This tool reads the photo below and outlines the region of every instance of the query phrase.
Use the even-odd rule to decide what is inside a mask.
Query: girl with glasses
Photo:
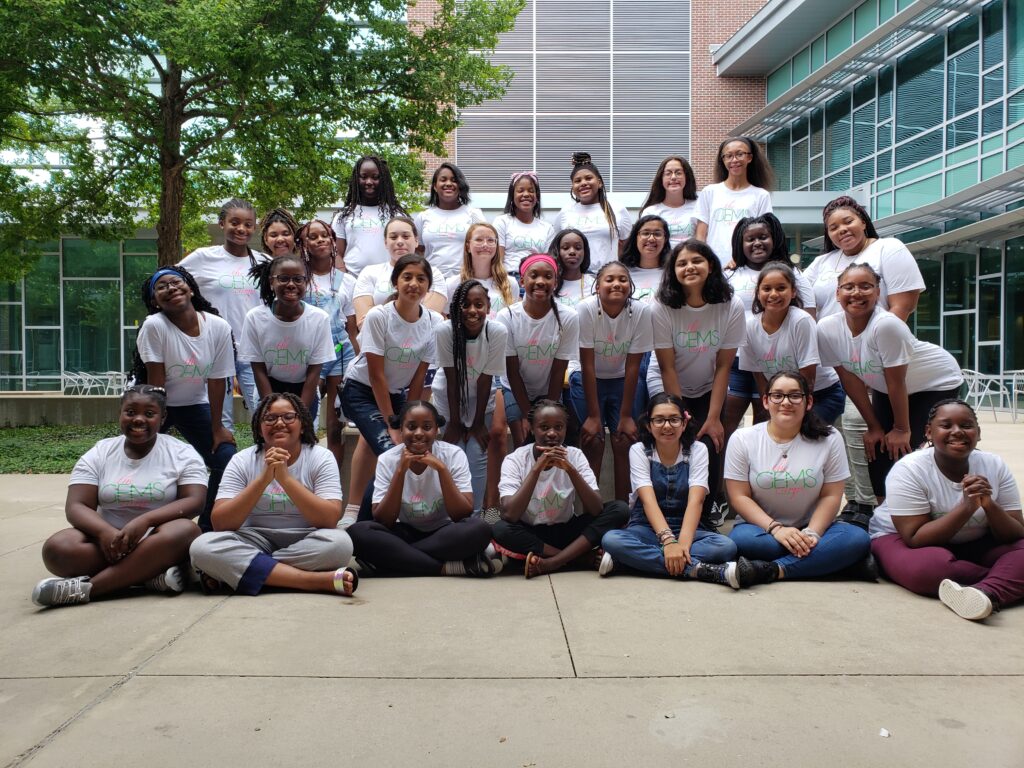
[[[212,514],[214,532],[204,534],[192,543],[190,553],[194,567],[200,571],[200,586],[207,592],[218,589],[224,582],[238,594],[257,595],[264,585],[304,591],[335,593],[351,597],[359,582],[354,571],[346,567],[352,557],[353,545],[347,533],[336,528],[342,509],[342,491],[339,472],[332,453],[317,443],[313,420],[304,403],[293,393],[271,393],[260,401],[252,420],[253,446],[237,453],[225,471]]]
[[[520,288],[516,278],[509,274],[499,252],[500,237],[495,225],[481,222],[472,224],[466,234],[463,256],[459,272],[447,279],[447,295],[452,296],[459,285],[471,279],[478,281],[487,291],[490,303],[490,318],[495,318],[501,310],[520,300]]]
[[[695,176],[689,162],[680,156],[673,155],[665,158],[659,166],[652,181],[650,190],[641,207],[640,217],[652,215],[658,216],[667,222],[670,235],[669,247],[673,247],[694,236],[697,223],[695,219],[697,193]]]
[[[520,262],[525,256],[535,252],[547,252],[554,233],[553,225],[542,218],[541,194],[536,174],[531,171],[524,171],[512,175],[503,214],[499,215],[494,221],[498,244],[498,252],[502,259],[506,270],[511,275],[518,275]]]
[[[263,306],[251,310],[246,316],[239,348],[239,359],[251,363],[261,399],[272,393],[290,392],[300,397],[307,409],[314,410],[322,365],[336,359],[330,319],[326,312],[303,301],[307,290],[308,276],[306,264],[298,255],[285,255],[256,266],[251,273],[258,279]]]
[[[810,385],[800,373],[782,371],[769,378],[762,401],[769,414],[769,421],[735,431],[726,454],[724,475],[730,506],[739,517],[730,534],[740,556],[738,567],[741,586],[833,574],[866,559],[871,543],[864,529],[836,520],[842,499],[844,483],[849,474],[842,435],[815,415]]]

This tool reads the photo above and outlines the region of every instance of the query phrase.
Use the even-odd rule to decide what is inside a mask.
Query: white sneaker
[[[958,615],[966,619],[976,621],[985,619],[993,612],[993,606],[990,597],[983,591],[974,587],[960,585],[949,579],[944,579],[939,586],[939,600]]]
[[[600,577],[605,577],[611,574],[614,569],[614,562],[612,556],[606,551],[603,555],[599,565],[598,572]]]
[[[31,599],[37,606],[56,606],[82,604],[89,602],[92,585],[89,580],[89,576],[67,578],[48,578],[41,581],[34,588]]]
[[[164,573],[160,574],[145,582],[145,587],[151,591],[162,592],[180,593],[184,591],[185,586],[187,582],[187,577],[180,566],[174,565],[167,569]]]

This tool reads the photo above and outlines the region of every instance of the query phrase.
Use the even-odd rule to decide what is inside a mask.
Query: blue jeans
[[[857,526],[842,522],[833,523],[808,555],[802,558],[793,555],[762,528],[746,522],[737,522],[729,536],[735,543],[740,555],[753,559],[774,561],[783,568],[787,579],[814,578],[838,572],[862,560],[868,553],[870,546],[870,538],[867,532]]]
[[[236,360],[236,379],[250,416],[255,412],[257,402],[255,381],[250,363]],[[233,407],[234,402],[232,380],[228,378],[225,389],[225,399],[222,409],[221,420],[225,427],[234,433]]]
[[[482,509],[486,490],[487,466],[487,450],[481,447],[480,443],[474,438],[466,435],[463,440],[454,444],[463,450],[466,454],[471,474],[471,479],[474,502],[474,511],[478,512]],[[492,414],[485,414],[485,426],[490,429],[492,422]]]
[[[383,415],[379,409],[371,387],[354,380],[347,380],[341,391],[342,408],[347,417],[355,423],[360,433],[377,457],[394,446]],[[389,393],[393,411],[396,414],[400,412],[406,398],[404,393]]]
[[[632,523],[626,529],[612,530],[604,534],[601,544],[604,550],[611,555],[616,564],[622,564],[641,572],[665,577],[669,576],[664,560],[664,556],[656,534],[650,525]],[[723,563],[736,558],[736,545],[727,536],[698,528],[695,533],[690,552],[693,562]]]
[[[213,440],[211,410],[209,404],[204,403],[185,406],[168,406],[166,419],[161,428],[161,432],[167,432],[174,426],[190,445],[197,451],[210,472],[205,506],[199,517],[199,527],[205,532],[212,530],[210,515],[224,470],[237,449],[233,443],[222,443],[215,452],[211,452]]]
[[[813,392],[814,402],[812,410],[828,424],[833,424],[844,412],[846,401],[846,395],[841,382],[837,382],[822,390]]]

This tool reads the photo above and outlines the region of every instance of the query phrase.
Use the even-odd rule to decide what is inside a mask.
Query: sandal
[[[213,577],[197,568],[193,567],[192,572],[197,581],[201,592],[205,595],[213,595],[219,593],[225,588],[225,584]]]
[[[358,587],[359,579],[358,573],[353,568],[345,567],[335,571],[334,576],[334,588],[337,593],[343,596],[349,597],[353,596]],[[346,574],[351,577],[346,579]]]
[[[542,558],[535,553],[526,553],[524,567],[524,575],[525,579],[529,580],[537,576],[544,575],[540,570],[534,570],[535,565],[540,562]]]

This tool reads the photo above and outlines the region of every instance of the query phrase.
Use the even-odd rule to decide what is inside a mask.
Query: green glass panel
[[[895,190],[894,213],[900,213],[926,205],[941,199],[942,195],[941,188],[941,176],[937,175],[913,183]]]
[[[947,34],[948,44],[948,52],[951,54],[978,41],[979,31],[978,16],[969,15],[950,27]]]
[[[874,167],[874,159],[869,159],[854,166],[852,173],[852,182],[853,186],[858,186],[869,182],[875,178]]]
[[[6,282],[0,283],[0,302],[21,302],[22,283],[21,279],[13,282]]]
[[[808,136],[808,119],[799,119],[793,123],[791,130],[793,143]]]
[[[874,218],[876,221],[892,215],[892,192],[887,192],[877,196],[875,200],[876,206],[876,210]]]
[[[897,10],[901,11],[905,9],[911,5],[916,0],[897,0]]]
[[[120,321],[120,286],[118,281],[66,281],[64,283],[64,364],[65,369],[73,371],[102,372],[120,369],[121,326]]]
[[[943,99],[939,96],[943,92],[944,82],[943,47],[941,38],[933,38],[898,59],[896,77],[896,126],[895,137],[897,142],[910,138],[939,124],[943,118]]]
[[[999,344],[989,344],[983,345],[979,344],[977,351],[977,369],[980,373],[987,374],[1001,374],[1000,365],[1001,349]],[[978,321],[979,329],[979,333],[983,333],[982,322],[980,316]]]
[[[45,255],[40,257],[25,279],[26,301],[26,325],[31,326],[60,326],[60,320],[60,272],[59,255]]]
[[[769,75],[767,79],[766,99],[769,103],[782,95],[792,86],[791,75],[791,64],[788,60],[784,65]]]
[[[998,135],[990,138],[986,139],[981,142],[981,152],[986,153],[1001,148],[1003,145],[1003,135]]]
[[[1003,115],[1003,106],[1002,102],[997,102],[985,108],[981,113],[982,131],[982,135],[988,135],[1002,130],[1005,126]]]
[[[978,130],[979,114],[978,112],[946,125],[946,144],[947,150],[951,150],[971,142],[976,141],[979,137]]]
[[[945,180],[946,184],[945,194],[948,196],[967,188],[977,182],[978,170],[978,164],[973,162],[946,172]]]
[[[1000,313],[1002,297],[1002,279],[995,275],[995,278],[987,278],[978,281],[978,341],[998,341],[1002,318]]]
[[[124,352],[126,361],[132,361],[136,348],[136,342],[138,331],[137,327],[123,329],[123,336]]]
[[[890,65],[880,70],[877,78],[878,84],[878,122],[883,122],[892,116],[892,103],[893,69]]]
[[[1012,144],[1024,137],[1024,125],[1019,125],[1007,131],[1006,138],[1007,144]]]
[[[1006,6],[1007,79],[1007,87],[1009,93],[1024,85],[1024,4],[1018,0],[1011,0]]]
[[[1024,118],[1024,90],[1007,99],[1007,124],[1011,125],[1018,122]]]
[[[60,329],[30,329],[26,331],[26,374],[31,375],[60,375]]]
[[[1004,71],[1002,66],[987,73],[983,77],[983,88],[982,103],[987,103],[1003,96],[1005,92],[1004,85]]]
[[[953,252],[946,252],[945,259],[945,270],[944,305],[945,311],[970,310],[975,308],[976,256],[972,253]]]
[[[857,82],[853,90],[853,107],[856,109],[873,100],[876,94],[876,81],[874,77],[866,77]]]
[[[820,156],[811,159],[810,164],[810,177],[812,181],[820,179],[823,173],[823,158]]]
[[[1006,261],[1004,275],[1004,326],[1003,330],[1004,370],[1024,370],[1024,237],[1006,241]]]
[[[917,337],[923,340],[939,344],[941,339],[941,262],[937,260],[925,259],[918,259],[917,263],[925,283],[925,288],[919,296],[917,308],[912,316],[914,333]]]
[[[985,7],[982,13],[983,59],[983,68],[987,69],[1001,62],[1003,57],[1003,15],[1002,2],[994,2]]]
[[[978,145],[974,144],[947,154],[946,166],[953,166],[960,162],[977,157],[978,153]]]
[[[897,170],[902,169],[929,158],[936,157],[941,154],[943,147],[942,131],[938,130],[922,136],[918,136],[895,149],[895,161]]]
[[[20,351],[22,347],[22,309],[21,304],[0,304],[0,351]]]
[[[1016,168],[1019,166],[1024,165],[1024,143],[1015,146],[1007,150],[1006,161],[1006,168]]]
[[[1002,253],[1000,248],[982,247],[979,250],[979,274],[983,275],[1000,273],[1002,268]]]
[[[889,148],[892,144],[892,123],[887,123],[877,127],[875,132],[876,134],[876,144],[879,151]]]
[[[826,60],[830,61],[851,46],[853,42],[853,16],[851,14],[844,17],[830,28],[826,34]]]
[[[825,63],[825,40],[824,36],[820,36],[811,43],[811,72],[815,71]]]
[[[868,0],[855,9],[854,16],[854,39],[859,41],[877,27],[877,0]]]
[[[44,378],[40,379],[26,379],[26,391],[61,391],[61,379],[57,378]]]
[[[943,162],[941,158],[937,158],[933,160],[906,171],[895,174],[895,184],[899,185],[939,170],[943,167]]]
[[[155,256],[157,253],[157,241],[154,239],[128,239],[123,241],[123,252],[133,254],[151,254]]]
[[[810,47],[805,47],[792,57],[792,80],[794,85],[799,83],[810,74]]]
[[[792,184],[793,188],[797,189],[807,184],[809,180],[809,169],[807,148],[808,144],[807,140],[803,140],[793,145],[792,154]]]
[[[874,104],[870,104],[857,110],[853,114],[853,141],[852,157],[853,161],[859,161],[875,152],[875,114]]]
[[[975,108],[979,105],[980,78],[979,73],[979,47],[975,46],[950,59],[947,64],[947,118],[952,118]]]
[[[56,254],[60,254],[60,243],[58,240],[38,241],[31,240],[27,241],[27,245],[37,249],[42,253]]]
[[[892,176],[886,176],[888,177],[878,179],[876,187],[878,191],[884,191],[890,189],[892,186]]]
[[[810,136],[809,155],[812,157],[823,152],[824,144],[824,130],[823,125],[824,111],[819,109],[814,111],[810,116]]]
[[[947,315],[944,319],[944,326],[943,347],[952,354],[962,368],[975,369],[974,358],[974,343],[973,339],[974,313],[958,315]]]
[[[981,181],[989,180],[1003,172],[1003,153],[1000,153],[983,158],[981,162]]]
[[[826,104],[825,115],[826,130],[825,138],[826,172],[831,173],[849,165],[851,161],[851,131],[850,98],[849,94],[845,94]]]
[[[65,238],[63,241],[64,277],[120,277],[120,262],[119,243]]]
[[[775,172],[776,178],[776,188],[780,190],[791,190],[790,162],[791,142],[789,129],[778,132],[768,139],[767,146],[767,153],[769,162]]]
[[[22,375],[22,361],[23,359],[21,354],[8,354],[0,353],[0,376],[5,376],[9,377]]]
[[[876,157],[877,173],[879,177],[889,174],[892,170],[892,152],[883,152]]]
[[[0,377],[0,391],[5,392],[18,392],[23,391],[22,384],[23,380],[20,378],[6,378]]]
[[[825,191],[846,191],[851,187],[850,180],[851,177],[849,168],[847,169],[828,177],[825,181]]]
[[[125,280],[124,287],[124,325],[139,325],[148,313],[141,299],[140,291],[143,281],[155,271],[157,266],[156,257],[151,255],[144,256],[132,255],[126,255],[124,269]]]
[[[895,0],[879,0],[878,11],[879,24],[885,22],[895,14]]]

